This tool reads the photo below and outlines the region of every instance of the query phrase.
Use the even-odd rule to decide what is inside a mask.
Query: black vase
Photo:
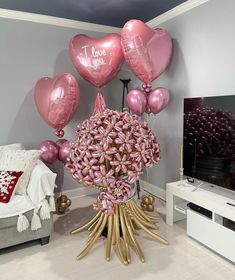
[[[229,172],[230,172],[231,180],[231,189],[235,190],[235,161],[232,161],[230,165]]]

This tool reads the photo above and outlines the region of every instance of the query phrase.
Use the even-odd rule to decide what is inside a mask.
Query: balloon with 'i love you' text
[[[101,38],[92,38],[86,35],[80,34],[72,38],[69,45],[70,55],[73,64],[75,68],[82,77],[93,85],[98,88],[102,87],[113,79],[117,74],[121,67],[123,59],[123,55],[121,45],[121,39],[119,34],[111,33],[106,36]]]

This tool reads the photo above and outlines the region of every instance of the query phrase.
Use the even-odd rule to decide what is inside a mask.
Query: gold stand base
[[[165,239],[156,234],[149,229],[158,229],[158,227],[154,224],[159,220],[160,216],[151,216],[144,213],[137,205],[135,201],[130,201],[125,203],[121,204],[115,206],[115,210],[114,214],[110,215],[105,214],[100,211],[86,224],[79,228],[73,230],[70,234],[75,234],[84,230],[88,229],[90,232],[87,244],[84,250],[78,255],[76,259],[79,260],[86,256],[101,235],[106,226],[107,230],[106,251],[106,260],[110,261],[111,257],[111,253],[112,245],[116,248],[119,256],[123,264],[127,265],[131,262],[131,258],[130,247],[134,250],[138,256],[141,262],[145,262],[145,258],[138,242],[135,236],[136,234],[136,229],[142,229],[148,234],[155,239],[168,246],[169,242]],[[121,234],[119,233],[121,228]]]

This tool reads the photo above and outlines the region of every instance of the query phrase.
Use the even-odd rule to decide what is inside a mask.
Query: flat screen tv
[[[200,180],[208,182],[212,184],[235,191],[235,95],[230,95],[226,96],[218,96],[195,98],[184,98],[184,138],[183,143],[184,153],[183,151],[184,173],[186,176],[196,178]]]

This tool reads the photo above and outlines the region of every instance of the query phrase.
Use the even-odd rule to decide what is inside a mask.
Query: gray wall
[[[179,160],[180,144],[182,143],[183,113],[183,97],[191,97],[221,95],[230,95],[235,94],[235,15],[235,0],[211,0],[159,26],[169,31],[173,39],[174,45],[174,52],[171,63],[167,71],[154,82],[154,86],[162,86],[167,88],[171,91],[172,95],[171,101],[168,107],[158,115],[146,117],[148,122],[160,141],[162,158],[160,164],[150,170],[145,171],[143,178],[149,182],[164,189],[167,182],[175,181],[179,179]]]
[[[93,37],[100,37],[106,34],[85,31],[76,29],[59,27],[50,25],[0,18],[0,121],[0,145],[10,143],[21,142],[28,148],[37,148],[42,141],[47,139],[54,140],[58,140],[54,135],[54,130],[47,125],[40,117],[35,107],[33,91],[36,81],[42,77],[49,76],[53,76],[60,72],[69,72],[73,74],[77,77],[80,87],[80,103],[76,114],[72,121],[65,129],[65,138],[69,139],[73,139],[76,126],[79,122],[89,117],[92,113],[97,90],[83,79],[79,77],[78,73],[74,70],[69,58],[68,45],[71,38],[78,33],[84,33]],[[108,106],[111,108],[119,109],[121,105],[122,84],[117,78],[106,86],[103,92]],[[76,188],[77,184],[69,174],[65,174],[64,189]],[[50,166],[54,170],[59,171],[61,178],[63,174],[62,165],[58,163],[54,166]]]

